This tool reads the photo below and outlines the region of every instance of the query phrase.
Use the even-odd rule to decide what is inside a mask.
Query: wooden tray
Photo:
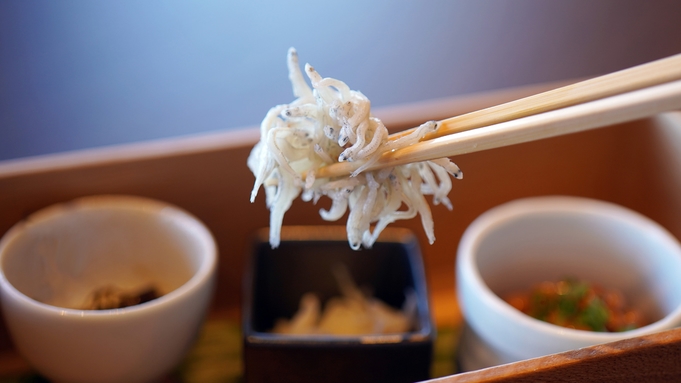
[[[436,324],[441,326],[459,327],[461,318],[455,297],[454,269],[456,248],[460,237],[467,225],[482,212],[501,203],[521,197],[555,194],[583,196],[611,201],[639,211],[657,221],[681,238],[681,114],[673,112],[645,120],[509,147],[459,156],[453,159],[464,170],[465,178],[460,181],[454,180],[450,198],[455,205],[452,213],[441,206],[433,208],[437,241],[429,246],[417,219],[395,224],[415,231],[421,243]],[[253,177],[245,164],[251,148],[258,138],[258,128],[0,162],[0,234],[30,213],[51,204],[93,194],[133,194],[163,200],[180,206],[203,220],[215,235],[220,249],[219,281],[212,312],[238,318],[243,267],[252,234],[269,223],[262,192],[255,203],[248,203]],[[681,332],[673,330],[667,333],[571,353],[450,377],[443,381],[517,381],[540,378],[549,381],[560,377],[581,379],[587,371],[601,371],[600,380],[621,379],[621,364],[636,363],[637,379],[660,377],[661,368],[681,378]],[[553,88],[556,83],[455,99],[377,110],[376,114],[393,130],[400,130],[430,119],[439,119]],[[329,201],[321,201],[317,206],[297,200],[283,221],[288,225],[326,224],[318,215],[319,208],[329,206]],[[2,356],[14,355],[4,327],[0,325],[0,376],[3,370]]]

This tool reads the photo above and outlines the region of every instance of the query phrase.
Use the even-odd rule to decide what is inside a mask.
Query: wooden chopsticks
[[[445,157],[504,146],[586,130],[647,117],[662,112],[681,108],[681,72],[681,54],[666,58],[499,105],[446,119],[438,122],[438,129],[418,143],[382,155],[368,170]],[[329,177],[346,175],[361,166],[361,162],[341,162],[317,170],[316,177]],[[391,140],[398,138],[411,130],[390,135]]]

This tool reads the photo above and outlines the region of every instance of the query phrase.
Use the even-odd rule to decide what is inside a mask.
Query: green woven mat
[[[207,321],[197,342],[182,363],[174,372],[159,383],[235,383],[242,382],[242,365],[241,354],[242,342],[239,323],[231,320],[217,319],[212,319]],[[455,358],[455,351],[459,336],[459,329],[449,328],[438,329],[431,371],[432,378],[450,375],[456,373]],[[42,383],[48,381],[38,375],[29,373],[22,376],[0,379],[0,383]]]

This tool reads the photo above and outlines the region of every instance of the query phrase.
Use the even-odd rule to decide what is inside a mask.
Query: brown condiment
[[[155,287],[151,286],[136,290],[125,290],[112,286],[104,286],[92,292],[83,308],[89,310],[99,310],[116,309],[128,307],[148,302],[161,296],[161,295]]]

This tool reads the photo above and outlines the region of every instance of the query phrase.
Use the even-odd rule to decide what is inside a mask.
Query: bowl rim
[[[149,310],[170,305],[179,299],[185,298],[202,285],[210,283],[217,269],[218,255],[217,245],[213,235],[203,222],[193,215],[185,210],[169,203],[145,197],[129,195],[106,194],[80,197],[69,201],[56,203],[37,210],[13,225],[0,240],[0,288],[17,302],[32,309],[62,316],[70,316],[100,318],[109,318],[113,316],[119,316],[124,313],[128,316],[141,315]],[[52,305],[38,301],[26,295],[13,286],[8,280],[2,267],[7,248],[20,237],[25,230],[48,221],[56,219],[66,213],[76,211],[99,210],[113,210],[140,211],[147,214],[171,217],[181,223],[181,226],[192,227],[202,245],[205,249],[206,256],[192,277],[179,287],[157,298],[147,302],[122,308],[98,310],[67,308]]]
[[[464,232],[458,248],[456,265],[458,274],[466,274],[467,281],[471,283],[470,288],[476,292],[477,297],[494,313],[527,329],[531,329],[541,336],[550,336],[554,339],[568,338],[586,342],[607,342],[619,339],[638,336],[671,328],[681,320],[681,304],[660,319],[645,326],[624,332],[598,332],[561,327],[531,317],[517,310],[507,303],[487,286],[476,266],[475,250],[479,245],[482,235],[518,217],[548,213],[563,212],[574,214],[586,214],[602,216],[615,216],[632,226],[651,235],[662,241],[665,247],[674,248],[676,252],[681,254],[681,244],[669,231],[653,220],[636,211],[608,201],[582,197],[555,195],[516,199],[491,208],[474,220]],[[464,279],[457,276],[457,285]],[[456,287],[459,293],[462,289],[460,285]],[[466,309],[462,307],[465,317]]]

